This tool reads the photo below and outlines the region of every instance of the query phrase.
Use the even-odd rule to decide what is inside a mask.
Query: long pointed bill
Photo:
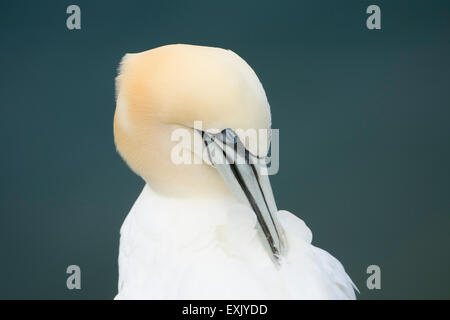
[[[284,233],[276,217],[277,210],[268,175],[261,172],[267,169],[264,163],[257,157],[252,154],[247,150],[233,130],[226,129],[219,133],[213,134],[202,131],[203,141],[207,151],[210,162],[219,172],[234,194],[241,202],[249,204],[256,215],[258,223],[259,233],[274,262],[278,263],[280,258],[284,253],[286,249],[286,243]]]

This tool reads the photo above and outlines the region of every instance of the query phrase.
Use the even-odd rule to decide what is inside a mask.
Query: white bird
[[[312,233],[303,221],[291,213],[277,210],[268,177],[261,174],[259,164],[252,164],[249,159],[265,157],[267,150],[253,148],[238,130],[259,129],[271,129],[270,107],[264,90],[256,74],[244,60],[231,51],[218,48],[187,45],[168,45],[140,53],[124,55],[116,82],[117,105],[114,120],[114,136],[117,149],[130,168],[145,180],[146,185],[122,225],[120,242],[118,299],[354,299],[356,288],[339,261],[325,251],[312,245]],[[200,136],[207,153],[199,153],[187,143],[187,152],[197,160],[207,158],[211,161],[177,164],[172,157],[179,141],[174,141],[172,134],[178,128],[190,133],[193,141]],[[215,162],[211,155],[215,153],[228,157],[236,146],[244,146],[243,163],[233,164]],[[202,121],[202,130],[193,129],[195,121]]]

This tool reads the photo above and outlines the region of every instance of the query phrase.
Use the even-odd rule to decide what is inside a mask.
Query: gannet
[[[118,299],[355,299],[355,287],[339,261],[325,251],[312,245],[312,233],[302,220],[287,211],[277,211],[268,176],[261,174],[261,164],[249,161],[267,156],[267,149],[251,147],[239,131],[251,129],[268,130],[271,126],[270,107],[263,87],[254,71],[244,60],[232,51],[219,48],[178,44],[164,46],[139,53],[127,54],[122,59],[116,81],[116,109],[114,117],[114,137],[117,150],[130,168],[144,180],[146,184],[127,216],[120,231]],[[174,163],[172,156],[178,141],[174,141],[172,133],[180,128],[190,133],[193,139],[200,137],[206,152],[187,151],[197,160],[207,159],[193,163]],[[219,154],[226,158],[234,153],[244,160],[238,163],[221,163],[210,155]],[[194,129],[194,121],[201,121],[202,130]]]

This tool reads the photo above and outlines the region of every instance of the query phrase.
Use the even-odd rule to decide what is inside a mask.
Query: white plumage
[[[279,268],[272,262],[256,234],[256,218],[250,208],[234,201],[180,200],[163,197],[156,194],[146,185],[127,217],[121,229],[119,264],[119,292],[115,299],[355,299],[354,285],[339,261],[325,251],[312,245],[312,233],[302,220],[287,211],[279,211],[280,221],[285,230],[289,247],[287,255],[282,260]]]

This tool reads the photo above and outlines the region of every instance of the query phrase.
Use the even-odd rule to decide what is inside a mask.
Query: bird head
[[[256,135],[257,142],[244,135],[251,130],[255,132],[268,131],[271,126],[270,108],[264,89],[252,68],[234,52],[218,48],[178,44],[164,46],[140,53],[126,54],[121,62],[116,80],[116,109],[114,119],[114,136],[117,150],[132,170],[144,179],[154,191],[169,197],[205,197],[236,198],[250,206],[257,216],[263,238],[274,256],[280,255],[284,246],[280,227],[275,218],[276,208],[268,177],[260,174],[258,160],[267,154],[269,146],[267,140],[270,135]],[[192,156],[190,163],[176,163],[173,159],[174,152],[181,141],[174,139],[174,132],[185,130],[189,141],[183,145],[183,151]],[[212,155],[221,155],[227,159],[236,155],[243,161],[239,164],[221,163]],[[200,139],[200,145],[205,152],[195,150],[195,139]],[[252,164],[250,158],[258,162]],[[200,123],[200,129],[194,123]]]

